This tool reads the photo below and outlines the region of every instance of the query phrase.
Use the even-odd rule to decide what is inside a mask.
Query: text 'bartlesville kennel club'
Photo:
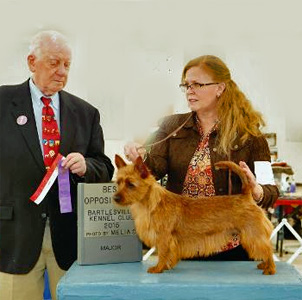
[[[78,264],[92,264],[118,262],[140,261],[142,256],[142,245],[136,234],[135,225],[130,210],[126,207],[119,207],[112,199],[113,195],[116,191],[117,187],[115,183],[84,184],[78,184]]]

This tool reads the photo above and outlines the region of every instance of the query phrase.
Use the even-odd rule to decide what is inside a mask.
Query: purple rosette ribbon
[[[60,212],[63,213],[68,213],[72,212],[72,208],[70,191],[69,170],[65,170],[61,165],[62,161],[62,158],[58,164],[58,186],[59,194]]]

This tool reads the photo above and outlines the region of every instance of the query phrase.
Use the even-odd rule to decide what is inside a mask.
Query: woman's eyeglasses
[[[204,86],[206,86],[218,84],[219,83],[199,83],[195,82],[197,83],[188,84],[184,83],[185,84],[179,84],[179,88],[180,87],[182,92],[187,92],[189,88],[194,89],[192,90],[197,90],[203,87]]]

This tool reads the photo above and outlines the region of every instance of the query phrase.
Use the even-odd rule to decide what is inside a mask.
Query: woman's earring
[[[217,94],[217,98],[220,98],[221,94]]]

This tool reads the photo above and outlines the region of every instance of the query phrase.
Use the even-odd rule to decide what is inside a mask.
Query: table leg
[[[277,237],[277,244],[280,240],[280,244],[279,257],[282,257],[283,255],[283,249],[284,233],[284,226],[282,226],[279,231]],[[279,217],[278,215],[279,225],[282,221],[283,217],[283,207],[281,204],[279,207]],[[276,249],[277,251],[279,250],[277,249]]]
[[[280,239],[280,244],[279,257],[282,257],[283,255],[283,249],[284,233],[284,226],[280,229],[279,233]]]

